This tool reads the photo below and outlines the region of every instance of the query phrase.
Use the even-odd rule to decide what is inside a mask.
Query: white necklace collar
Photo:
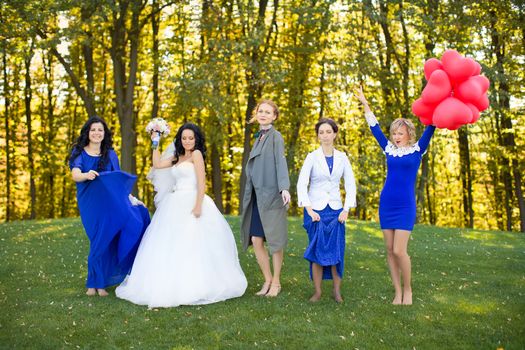
[[[411,146],[403,147],[398,147],[389,141],[388,141],[387,145],[385,148],[385,153],[395,157],[400,157],[411,154],[415,152],[419,152],[420,148],[418,142]]]

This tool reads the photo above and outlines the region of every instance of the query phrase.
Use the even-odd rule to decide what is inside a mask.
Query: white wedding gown
[[[208,304],[242,296],[247,288],[247,281],[239,263],[236,244],[230,227],[210,197],[204,196],[201,217],[195,218],[191,213],[196,200],[197,187],[196,176],[193,163],[187,161],[172,167],[170,171],[175,180],[175,187],[163,196],[140,244],[131,272],[124,281],[116,290],[117,297],[128,300],[134,303],[151,307],[172,307],[184,305]]]

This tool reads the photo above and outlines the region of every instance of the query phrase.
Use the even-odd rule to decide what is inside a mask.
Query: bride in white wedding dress
[[[131,272],[124,281],[116,290],[117,297],[128,300],[134,303],[151,307],[173,307],[181,305],[208,304],[242,296],[247,288],[247,281],[239,263],[235,241],[230,227],[210,197],[205,194],[204,136],[196,124],[186,123],[178,131],[175,140],[175,152],[167,157],[161,157],[158,149],[153,151],[153,182],[158,192],[155,201],[157,208],[140,244]]]

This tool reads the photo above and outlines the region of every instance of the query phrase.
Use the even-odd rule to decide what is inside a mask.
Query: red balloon
[[[428,82],[421,94],[420,98],[413,102],[412,111],[424,125],[434,125],[439,128],[454,130],[463,125],[476,122],[480,116],[480,112],[490,107],[487,92],[490,86],[490,81],[484,76],[480,75],[482,68],[480,64],[471,58],[466,58],[454,50],[446,50],[440,60],[433,58],[426,61],[424,67],[425,78]]]
[[[490,103],[488,98],[487,93],[486,93],[482,95],[482,97],[478,100],[472,102],[472,103],[480,112],[483,111],[489,107]]]
[[[433,111],[434,113],[435,106],[431,106],[424,103],[421,97],[412,104],[412,111],[415,115],[419,117],[420,121],[425,125],[431,125],[432,123]]]
[[[442,70],[443,68],[442,62],[435,58],[431,58],[426,61],[424,65],[424,72],[426,80],[428,81],[431,75],[435,70],[440,69]]]
[[[476,68],[473,74],[475,76],[480,74],[481,72],[482,67],[481,66],[478,62],[475,61],[476,67]]]
[[[446,72],[438,69],[431,74],[427,84],[422,92],[421,97],[426,105],[435,105],[451,95],[452,90],[452,86],[448,76]]]
[[[471,109],[472,113],[472,118],[470,122],[469,123],[471,124],[476,122],[479,118],[480,114],[479,110],[475,106],[470,103],[466,103],[467,107],[468,107]]]
[[[471,77],[457,86],[457,87],[454,91],[454,96],[459,99],[466,103],[469,102],[474,102],[479,100],[482,96],[484,92],[483,88],[478,80],[474,79],[477,77]]]
[[[490,82],[489,79],[484,76],[478,75],[476,75],[472,77],[468,80],[475,80],[480,86],[484,94],[487,91],[490,86]]]
[[[475,61],[469,58],[465,58],[456,51],[454,50],[447,50],[443,55],[441,60],[445,71],[446,71],[452,81],[459,82],[467,79],[475,73],[478,68]]]
[[[434,111],[433,118],[433,122],[436,127],[441,128],[446,128],[450,130],[455,130],[461,126],[466,124],[470,122],[473,118],[471,109],[464,103],[458,99],[454,97],[448,97],[438,105]]]

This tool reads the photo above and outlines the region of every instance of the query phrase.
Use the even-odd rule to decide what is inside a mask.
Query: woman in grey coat
[[[287,209],[290,201],[288,169],[284,152],[284,141],[280,133],[271,125],[279,116],[278,106],[272,100],[261,100],[254,110],[254,116],[250,122],[257,121],[260,127],[256,141],[250,153],[248,162],[246,166],[246,185],[243,200],[243,207],[241,219],[241,235],[243,246],[245,250],[252,244],[260,269],[264,276],[265,281],[260,291],[255,294],[271,297],[277,296],[281,290],[280,275],[287,239]],[[272,274],[268,253],[263,242],[267,242],[269,252],[272,256],[273,270]]]

